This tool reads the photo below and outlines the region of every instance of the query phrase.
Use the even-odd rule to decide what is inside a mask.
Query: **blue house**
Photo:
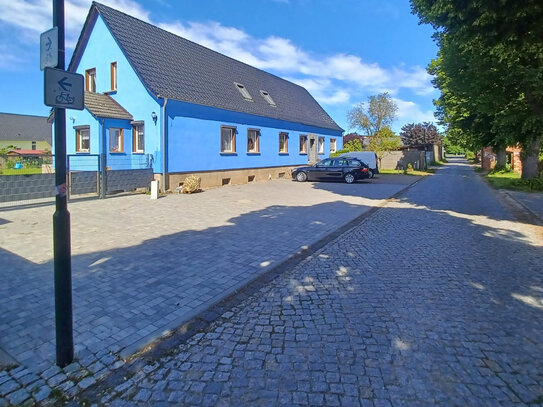
[[[155,176],[166,189],[173,189],[182,183],[186,176],[193,174],[202,177],[202,187],[289,176],[292,167],[317,161],[342,147],[342,130],[303,87],[223,55],[99,3],[93,2],[67,70],[85,75],[85,111],[67,111],[67,153],[79,155],[105,154],[108,170],[140,168],[143,161],[152,166]]]

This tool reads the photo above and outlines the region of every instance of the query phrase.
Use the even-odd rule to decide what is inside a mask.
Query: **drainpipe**
[[[100,199],[106,199],[107,183],[107,176],[106,167],[107,163],[106,144],[105,118],[102,118],[101,121],[102,150],[100,156],[100,166],[101,172],[100,176],[101,178],[100,187],[101,185],[100,192]]]
[[[164,102],[162,108],[162,160],[163,172],[162,176],[163,180],[163,191],[165,194],[168,186],[167,183],[167,136],[166,129],[167,131],[166,124],[166,107],[168,100],[167,98],[163,98]]]

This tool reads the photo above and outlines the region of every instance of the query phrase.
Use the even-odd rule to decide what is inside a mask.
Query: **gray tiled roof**
[[[148,91],[157,97],[174,99],[187,102],[319,127],[339,131],[343,131],[307,91],[302,87],[209,49],[94,1],[69,67],[73,70],[77,64],[89,33],[84,30],[92,25],[99,13]],[[243,84],[252,96],[253,102],[244,100],[235,86],[234,81]],[[260,94],[260,90],[267,91],[277,106],[272,108]]]
[[[92,114],[96,117],[105,118],[114,118],[132,120],[134,117],[109,95],[91,92],[85,92],[84,101],[85,106],[89,111]]]
[[[47,121],[48,117],[13,114],[5,113],[0,113],[0,140],[13,141],[45,141],[51,145],[52,141],[52,125]]]

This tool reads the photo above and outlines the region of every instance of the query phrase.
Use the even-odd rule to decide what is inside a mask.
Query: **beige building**
[[[47,117],[4,113],[0,113],[0,149],[4,149],[14,145],[16,150],[35,150],[40,152],[47,151],[51,152],[52,148],[52,127]]]

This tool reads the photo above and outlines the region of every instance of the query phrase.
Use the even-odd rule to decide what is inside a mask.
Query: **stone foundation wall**
[[[227,170],[203,172],[169,173],[168,178],[169,182],[168,189],[173,192],[178,186],[181,186],[185,178],[190,175],[194,175],[201,178],[201,188],[204,189],[228,185],[235,185],[244,184],[250,182],[264,181],[270,179],[277,179],[284,178],[291,179],[291,170],[293,166],[286,167],[277,167],[231,170]],[[155,174],[155,179],[161,180],[161,174]]]

